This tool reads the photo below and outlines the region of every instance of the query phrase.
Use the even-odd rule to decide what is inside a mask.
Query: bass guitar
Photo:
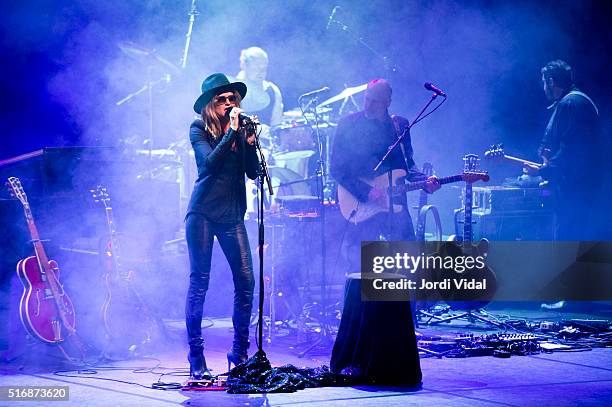
[[[523,166],[528,165],[540,168],[547,162],[546,156],[543,156],[544,163],[538,163],[528,160],[523,159],[513,156],[506,154],[502,143],[493,145],[483,154],[486,159],[496,159],[503,160]],[[545,150],[544,155],[545,153],[550,150]]]
[[[33,218],[28,199],[19,179],[15,177],[9,177],[8,184],[11,194],[22,203],[35,255],[21,260],[17,263],[17,274],[24,287],[19,309],[21,320],[25,328],[33,337],[50,344],[61,344],[67,336],[73,336],[76,340],[75,313],[73,303],[59,281],[60,273],[57,262],[48,259]]]
[[[424,189],[427,180],[405,183],[405,179],[407,175],[406,171],[401,169],[392,170],[391,177],[392,186],[390,191],[389,186],[388,174],[384,174],[372,179],[360,179],[364,182],[374,188],[378,188],[385,192],[380,199],[373,201],[361,202],[346,189],[342,185],[338,185],[338,198],[340,210],[343,216],[347,220],[357,224],[365,221],[380,213],[389,212],[389,193],[393,197],[415,190]],[[490,175],[483,173],[477,174],[462,174],[439,178],[440,185],[462,181],[472,183],[479,180],[488,181]],[[403,206],[399,204],[393,204],[393,212],[396,213],[402,210]]]

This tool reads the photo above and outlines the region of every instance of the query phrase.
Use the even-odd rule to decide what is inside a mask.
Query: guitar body
[[[480,290],[476,291],[461,289],[441,290],[440,295],[445,302],[452,302],[454,308],[461,309],[480,309],[486,306],[493,298],[497,290],[496,275],[490,267],[486,265],[483,269],[474,268],[467,270],[460,274],[454,273],[450,275],[439,274],[437,278],[441,281],[446,278],[461,278],[470,281],[474,280],[479,282],[486,280],[486,290]],[[454,238],[453,241],[445,242],[442,246],[439,254],[443,257],[448,256],[452,257],[467,256],[477,257],[482,256],[486,258],[489,248],[489,241],[483,237],[477,244],[471,243],[464,243]]]
[[[107,290],[105,300],[101,309],[101,316],[107,336],[118,345],[127,345],[126,348],[134,344],[139,344],[142,342],[150,340],[155,333],[156,323],[147,307],[129,279],[114,276],[109,273],[105,276]]]
[[[63,332],[65,328],[58,310],[58,306],[46,280],[52,278],[59,282],[59,268],[55,261],[48,261],[49,269],[43,273],[40,269],[38,259],[35,255],[17,262],[17,274],[25,288],[20,301],[20,318],[25,328],[30,334],[47,343],[59,343],[64,341],[65,337]],[[73,329],[75,326],[75,316],[74,307],[69,297],[62,288],[58,295],[58,299],[64,306],[66,320]]]
[[[342,186],[338,184],[338,200],[341,212],[344,218],[355,223],[360,223],[367,220],[380,213],[389,212],[389,199],[387,193],[380,200],[364,202],[361,202]],[[364,182],[373,187],[379,188],[384,190],[388,190],[388,175],[384,174],[372,179],[360,179]],[[407,174],[405,170],[397,169],[392,171],[392,186],[401,185]],[[393,212],[396,213],[402,210],[403,206],[398,204],[393,204]]]

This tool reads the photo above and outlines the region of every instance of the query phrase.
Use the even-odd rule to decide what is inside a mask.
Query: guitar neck
[[[539,167],[543,166],[542,165],[541,163],[537,163],[532,161],[522,159],[517,157],[506,155],[504,155],[504,159],[505,159],[511,162],[518,163],[522,165],[531,165]]]
[[[472,187],[472,183],[466,183],[465,190],[464,220],[463,231],[463,239],[464,245],[472,241]]]
[[[28,227],[34,248],[37,257],[40,263],[41,269],[43,271],[47,271],[49,261],[43,246],[36,226],[29,205],[25,205],[24,210]]]
[[[412,182],[401,185],[396,186],[392,189],[394,193],[400,193],[423,189],[428,181],[424,180],[422,181]],[[438,178],[441,185],[462,181],[464,176],[462,175],[455,175],[446,177]]]
[[[114,271],[116,276],[118,277],[120,272],[120,249],[116,231],[112,207],[106,205],[105,208],[107,223],[109,229],[111,250],[111,259]]]

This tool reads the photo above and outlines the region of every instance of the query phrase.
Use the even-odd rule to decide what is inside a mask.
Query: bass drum
[[[266,187],[265,189],[264,208],[268,210],[277,206],[276,199],[279,197],[294,196],[298,195],[305,196],[310,196],[310,187],[308,181],[303,179],[299,174],[287,168],[274,166],[270,166],[269,169],[274,194],[271,198]],[[247,208],[247,212],[246,216],[251,219],[257,217],[257,193],[258,187],[256,181],[247,179],[246,186]]]

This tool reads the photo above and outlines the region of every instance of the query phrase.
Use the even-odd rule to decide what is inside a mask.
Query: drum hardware
[[[148,126],[148,139],[145,140],[151,165],[149,177],[153,179],[153,149],[155,148],[154,135],[153,90],[159,86],[170,84],[172,78],[170,72],[177,75],[180,71],[175,65],[157,54],[154,49],[147,49],[139,46],[131,42],[119,42],[118,46],[125,55],[139,62],[146,67],[146,83],[139,89],[129,94],[115,103],[117,107],[146,92],[147,96]],[[161,70],[162,75],[156,79],[153,78],[154,71],[157,75]]]
[[[305,113],[304,115],[295,117],[288,120],[284,120],[280,125],[270,128],[271,141],[274,153],[281,153],[295,151],[307,150],[316,148],[316,143],[313,137],[314,123],[314,117],[309,113]],[[317,125],[320,129],[331,129],[338,125],[330,121],[329,117],[323,117],[324,119],[319,121]],[[333,109],[326,109],[327,113]]]
[[[328,183],[329,165],[329,155],[330,149],[328,137],[323,136],[321,130],[322,119],[319,114],[318,109],[319,104],[318,97],[322,92],[318,91],[301,96],[299,100],[301,110],[305,114],[306,107],[310,107],[313,114],[313,120],[309,121],[307,117],[305,116],[312,129],[312,137],[316,144],[317,151],[319,156],[316,174],[318,179],[317,186],[317,196],[319,201],[320,213],[319,217],[320,221],[321,261],[321,280],[320,284],[321,292],[321,312],[319,318],[320,333],[318,339],[304,350],[297,356],[301,358],[318,347],[322,346],[327,347],[333,343],[331,326],[329,322],[328,303],[328,292],[326,270],[327,257],[325,240],[326,232],[326,195],[325,188]],[[304,96],[309,95],[310,99],[308,103],[304,104]]]
[[[298,174],[304,179],[308,178],[311,173],[311,169],[316,163],[317,157],[314,150],[300,150],[284,153],[273,154],[275,165],[279,167],[283,167],[289,169]]]
[[[343,107],[347,102],[347,101],[355,95],[366,90],[368,84],[363,84],[358,86],[350,87],[346,87],[343,91],[336,95],[324,101],[317,105],[317,109],[327,106],[338,101],[343,100]]]
[[[129,41],[120,41],[117,45],[124,54],[144,65],[151,67],[162,68],[165,72],[169,71],[177,75],[180,71],[178,67],[166,59],[157,54],[156,49],[147,49]]]
[[[264,194],[264,208],[268,211],[274,212],[278,210],[278,203],[276,202],[279,197],[301,195],[310,195],[310,189],[307,182],[311,180],[305,180],[298,174],[290,169],[276,166],[269,166],[272,185],[275,191],[275,195],[271,196]],[[257,210],[257,190],[258,186],[255,180],[247,180],[246,184],[247,202],[247,216],[250,218],[255,218]]]

